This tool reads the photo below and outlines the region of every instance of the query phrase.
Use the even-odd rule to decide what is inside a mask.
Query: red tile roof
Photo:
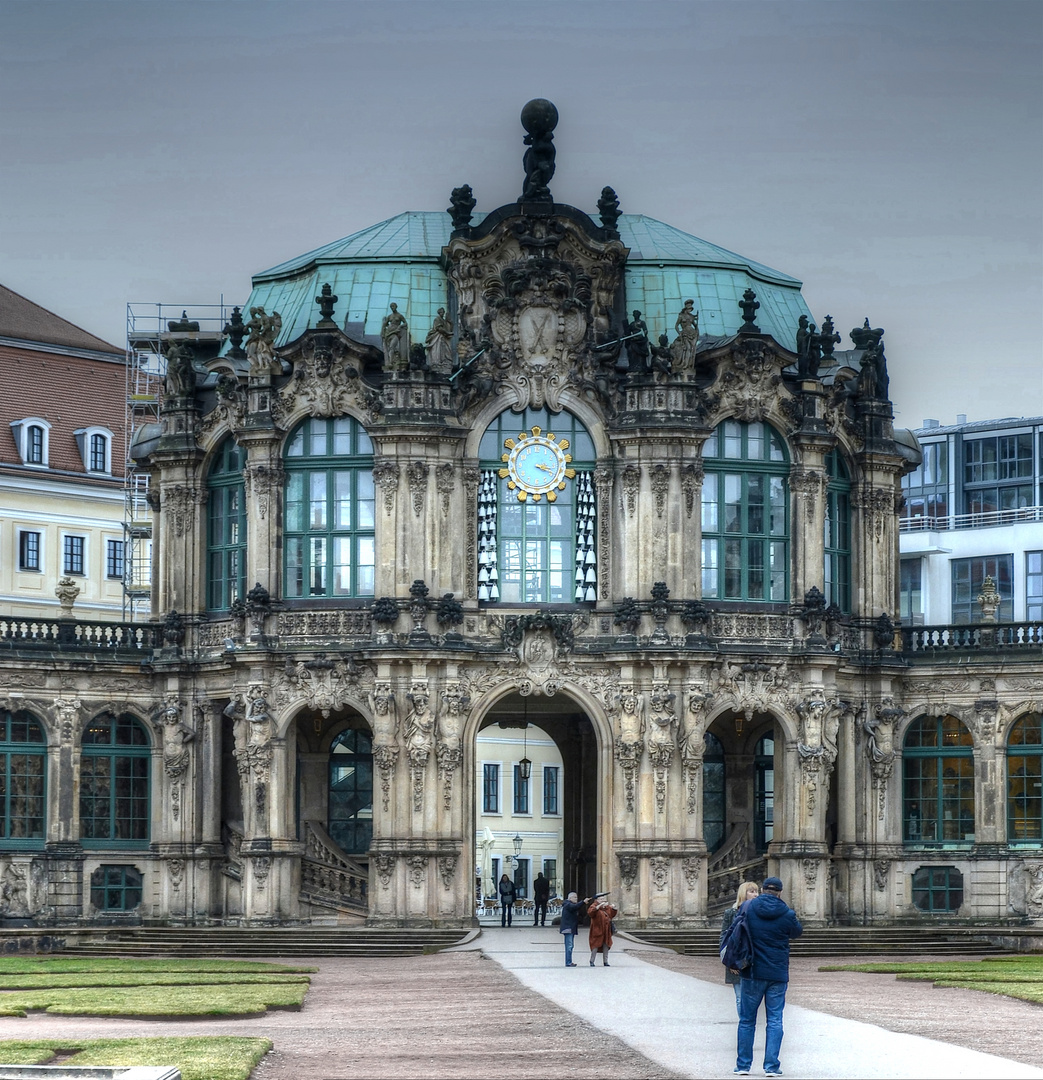
[[[95,336],[5,287],[0,284],[0,337],[17,339],[22,341],[62,346],[66,348],[83,349],[123,356],[124,350]]]

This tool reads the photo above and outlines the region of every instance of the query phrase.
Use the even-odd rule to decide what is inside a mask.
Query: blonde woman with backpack
[[[725,911],[722,920],[720,939],[721,946],[738,910],[747,900],[760,895],[760,887],[756,882],[744,881],[738,887],[735,903]],[[740,1009],[742,982],[738,972],[726,968],[725,973],[726,984],[733,985],[735,997],[737,1013]]]

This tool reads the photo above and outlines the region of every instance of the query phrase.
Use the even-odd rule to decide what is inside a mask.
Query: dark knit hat
[[[780,878],[772,876],[765,879],[762,884],[762,889],[769,889],[781,892],[783,889],[783,884]]]

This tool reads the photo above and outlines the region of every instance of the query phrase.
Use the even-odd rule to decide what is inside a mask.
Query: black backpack
[[[753,944],[747,917],[747,903],[744,903],[736,912],[728,929],[721,941],[720,956],[722,963],[729,969],[744,972],[752,966],[754,956]]]

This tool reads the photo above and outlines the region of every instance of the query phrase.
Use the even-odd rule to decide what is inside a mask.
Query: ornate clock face
[[[576,471],[570,467],[571,455],[566,453],[570,443],[566,439],[556,440],[552,432],[544,436],[540,427],[534,425],[529,433],[520,433],[518,440],[506,439],[504,445],[507,451],[501,456],[506,466],[499,471],[500,477],[508,480],[508,488],[517,492],[517,500],[525,502],[531,495],[532,501],[539,501],[545,496],[550,503],[557,499],[557,493],[566,488],[566,479],[573,479]]]

